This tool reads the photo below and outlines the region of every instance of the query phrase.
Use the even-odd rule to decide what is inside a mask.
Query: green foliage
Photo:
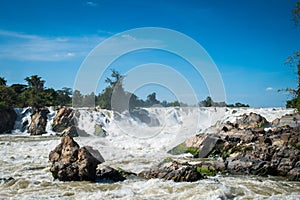
[[[199,103],[199,106],[206,107],[249,107],[249,105],[247,104],[243,104],[238,102],[234,104],[228,104],[228,105],[224,102],[214,102],[210,96],[207,97],[207,98]]]
[[[300,109],[300,51],[299,51],[297,52],[296,52],[291,56],[288,57],[286,63],[287,64],[291,66],[292,68],[296,68],[297,72],[298,84],[296,89],[292,89],[288,88],[285,90],[287,91],[295,97],[291,99],[286,102],[286,107],[289,108],[296,108],[299,113]],[[292,11],[294,18],[295,24],[298,25],[298,23],[300,15],[300,1],[298,1],[295,5],[294,9]]]
[[[295,148],[299,150],[300,150],[300,142],[296,143],[295,142],[291,142],[290,145]]]
[[[9,87],[4,86],[0,86],[0,109],[7,109],[13,107],[13,106],[16,102],[16,96],[17,96],[13,89]]]
[[[292,15],[293,13],[295,25],[298,25],[299,20],[300,16],[300,1],[296,3],[294,9],[292,11]]]
[[[4,79],[6,78],[0,77],[0,86],[6,86],[7,81]]]
[[[234,104],[228,104],[227,107],[249,107],[249,105],[247,104],[245,104],[238,102]]]
[[[44,106],[63,105],[71,105],[70,88],[63,88],[63,90],[59,90],[57,91],[52,88],[47,88],[49,89],[44,88],[45,81],[41,79],[42,78],[36,75],[32,75],[34,76],[24,78],[26,79],[27,85],[21,84],[14,84],[10,86],[6,86],[6,81],[4,78],[0,78],[0,82],[2,82],[0,86],[0,104],[1,108],[24,107],[30,106],[34,108],[39,108]]]
[[[177,155],[187,153],[191,153],[194,157],[198,157],[199,151],[199,149],[197,148],[192,147],[188,147],[184,144],[186,143],[182,143],[178,145],[169,151],[167,152],[173,155]]]
[[[215,176],[217,174],[217,170],[215,168],[211,167],[197,167],[197,172],[199,173],[204,177],[211,176]]]

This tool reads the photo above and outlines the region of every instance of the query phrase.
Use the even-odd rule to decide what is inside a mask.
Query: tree
[[[6,81],[4,77],[0,77],[0,86],[6,86],[7,81]]]
[[[72,106],[75,107],[81,107],[82,105],[83,97],[79,90],[75,90],[73,93],[72,100]]]
[[[156,98],[156,94],[154,91],[153,93],[148,95],[147,98],[146,102],[148,106],[153,106],[155,104],[160,104],[160,100],[159,102]]]
[[[288,57],[286,63],[293,67],[295,67],[297,71],[297,75],[298,81],[297,88],[293,89],[294,88],[288,88],[285,90],[289,92],[295,97],[292,99],[287,101],[286,103],[286,107],[289,108],[296,108],[299,112],[300,110],[300,51],[296,52],[291,56]],[[297,2],[293,10],[292,11],[294,18],[295,25],[297,26],[298,24],[299,19],[300,15],[300,1],[298,2]]]
[[[124,80],[124,76],[119,73],[119,72],[114,69],[110,70],[112,71],[111,77],[115,80],[113,80],[110,78],[106,78],[105,82],[110,84],[111,87],[115,87],[117,85],[121,85],[122,83],[123,78]]]
[[[17,96],[13,89],[9,87],[4,86],[0,86],[0,109],[9,109],[13,107],[15,105],[16,101],[16,96]]]
[[[213,105],[213,101],[211,97],[209,95],[206,99],[200,102],[200,106],[209,107],[211,107]]]
[[[295,25],[298,25],[299,20],[300,16],[300,1],[298,2],[296,2],[294,9],[292,11],[294,18]]]
[[[72,103],[72,98],[70,97],[72,94],[72,90],[71,88],[63,87],[62,90],[58,90],[57,93],[57,98],[56,105],[65,105],[63,106],[71,105]]]
[[[44,85],[45,81],[40,79],[42,78],[36,75],[34,75],[30,77],[27,77],[23,80],[27,81],[29,87],[34,89],[34,92],[37,93],[40,91],[42,91],[44,89]]]
[[[27,77],[23,80],[27,81],[29,88],[24,91],[29,98],[27,100],[28,105],[33,107],[34,109],[35,110],[46,105],[46,102],[43,95],[44,85],[45,81],[41,79],[42,78],[36,75],[34,75],[30,77]]]

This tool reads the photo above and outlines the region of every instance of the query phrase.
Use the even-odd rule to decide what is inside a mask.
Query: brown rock
[[[46,133],[47,117],[48,112],[49,114],[49,110],[46,108],[41,108],[37,110],[32,114],[31,118],[31,122],[28,128],[28,132],[32,135],[41,135],[45,133]]]
[[[61,139],[61,143],[52,151],[51,151],[49,155],[49,159],[52,164],[50,170],[54,178],[63,181],[95,181],[96,177],[96,171],[97,165],[105,161],[104,160],[100,153],[93,149],[93,154],[98,154],[98,158],[101,156],[102,160],[100,161],[89,152],[90,147],[86,148],[85,146],[80,148],[78,144],[74,141],[72,137],[66,136]]]

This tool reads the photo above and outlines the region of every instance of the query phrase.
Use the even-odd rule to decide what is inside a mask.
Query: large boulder
[[[288,114],[284,116],[283,116],[280,118],[278,118],[272,121],[272,125],[276,127],[281,127],[285,126],[294,127],[298,127],[300,122],[300,115],[298,114]]]
[[[163,162],[161,163],[157,166],[152,167],[149,169],[145,170],[140,173],[139,174],[140,177],[143,177],[148,179],[153,178],[158,178],[168,180],[172,180],[176,182],[193,182],[201,179],[204,178],[199,171],[199,167],[197,172],[197,166],[195,166],[187,164],[183,164],[176,161],[171,161],[169,162]]]
[[[76,126],[77,124],[76,117],[78,117],[79,113],[69,107],[63,107],[59,109],[56,115],[53,120],[52,130],[58,133],[57,134],[57,135],[62,136],[79,137],[77,136],[90,136],[85,131],[80,129]]]
[[[126,178],[121,172],[121,171],[108,166],[101,166],[97,168],[96,177],[97,182],[106,182],[110,183],[123,181],[127,179]]]
[[[64,108],[60,108],[57,113],[53,120],[53,124],[52,127],[53,131],[58,132],[62,132],[66,129],[75,125],[74,116],[74,111],[72,108],[66,107],[62,107]]]
[[[91,147],[81,147],[74,141],[72,137],[66,136],[67,137],[62,137],[61,142],[54,150],[50,152],[49,156],[49,160],[50,160],[52,164],[50,170],[54,178],[63,181],[96,181],[96,173],[97,165],[105,161],[99,152]]]
[[[235,127],[236,127],[240,129],[252,129],[265,127],[269,125],[269,122],[262,116],[258,114],[251,112],[249,115],[245,114],[241,116],[241,119],[237,119]]]
[[[14,124],[17,118],[17,116],[16,112],[12,109],[0,109],[0,133],[6,133],[11,132],[14,126]]]
[[[204,158],[206,157],[222,143],[222,140],[220,140],[220,137],[215,134],[198,134],[198,135],[190,137],[182,143],[178,145],[169,151],[167,152],[174,155],[176,155],[184,153],[191,153],[194,157],[199,158]]]
[[[132,110],[131,109],[130,114],[132,117],[137,119],[143,123],[147,124],[149,126],[159,126],[160,124],[159,120],[155,117],[150,115],[150,114],[147,110],[139,108],[137,108]]]
[[[47,117],[48,112],[49,114],[49,110],[46,108],[42,108],[35,110],[31,117],[31,122],[28,128],[28,133],[30,133],[32,135],[41,135],[45,133],[46,133]]]

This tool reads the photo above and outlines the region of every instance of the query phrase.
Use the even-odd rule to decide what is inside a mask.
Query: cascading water
[[[80,182],[64,182],[54,181],[49,169],[50,165],[48,158],[49,152],[59,144],[60,138],[53,136],[30,136],[26,133],[26,129],[31,120],[32,111],[29,107],[22,109],[15,109],[18,115],[13,134],[0,135],[0,199],[46,199],[50,198],[59,199],[162,199],[287,199],[299,199],[300,193],[300,183],[286,181],[279,178],[243,176],[218,176],[191,183],[178,183],[156,179],[147,180],[141,179],[129,179],[123,182],[113,184]],[[87,145],[99,150],[103,156],[107,165],[114,167],[119,167],[137,173],[157,163],[170,156],[167,151],[193,134],[206,131],[211,125],[228,121],[233,122],[243,114],[253,112],[260,114],[270,121],[290,113],[294,113],[293,109],[271,108],[145,108],[132,117],[130,113],[126,112],[120,114],[112,111],[103,110],[81,109],[77,110],[76,117],[79,128],[86,131],[91,137],[79,137],[75,139],[81,146]],[[48,121],[46,129],[49,134],[45,135],[55,134],[52,130],[53,119],[56,114],[55,109],[49,108]],[[106,134],[98,137],[97,127],[105,130]],[[11,176],[13,180],[6,182]]]

